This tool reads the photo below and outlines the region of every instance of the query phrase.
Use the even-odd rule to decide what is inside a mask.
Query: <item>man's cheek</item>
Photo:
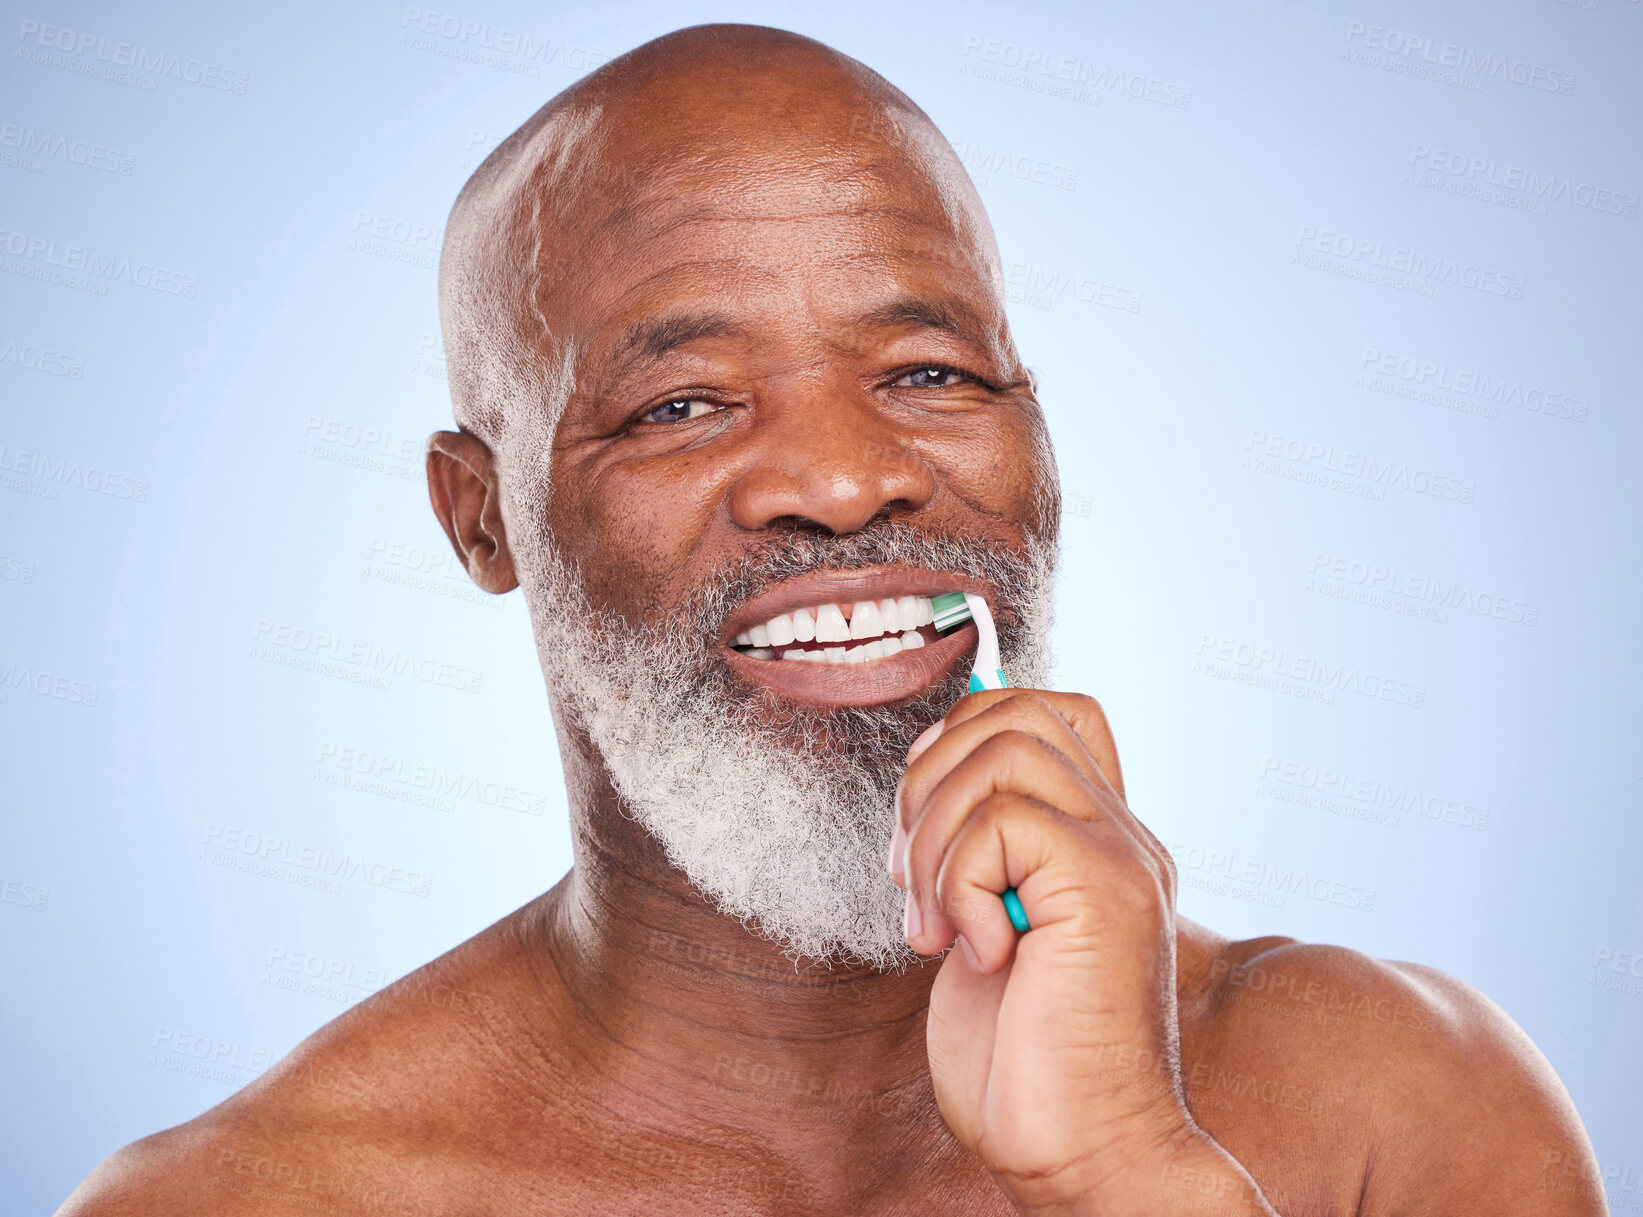
[[[609,479],[555,525],[553,534],[561,550],[579,566],[585,589],[595,605],[648,617],[678,605],[690,583],[689,571],[701,561],[715,513],[678,480]]]
[[[1052,444],[1041,411],[1029,402],[964,416],[980,424],[933,456],[939,479],[962,500],[985,511],[988,516],[1001,519],[1048,539],[1058,535],[1060,524],[1058,505],[1060,485]]]

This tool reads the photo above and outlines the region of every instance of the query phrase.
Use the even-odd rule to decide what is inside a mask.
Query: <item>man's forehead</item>
[[[648,143],[623,138],[618,129],[588,148],[573,174],[541,175],[534,207],[540,273],[553,276],[611,269],[611,259],[643,265],[654,257],[722,256],[757,247],[768,252],[800,240],[821,254],[830,242],[840,257],[851,257],[864,242],[900,239],[910,253],[968,263],[991,246],[990,227],[958,160],[873,141],[834,143],[779,131],[670,131]]]
[[[807,313],[829,328],[918,324],[978,335],[1002,319],[996,254],[989,238],[943,197],[942,185],[906,161],[789,146],[776,149],[711,148],[680,165],[648,161],[649,177],[639,182],[619,164],[615,175],[631,183],[629,193],[608,207],[571,206],[576,216],[539,234],[536,310],[549,331],[591,354],[617,359],[659,352],[696,338],[735,335],[764,315]],[[565,199],[550,211],[564,217]]]

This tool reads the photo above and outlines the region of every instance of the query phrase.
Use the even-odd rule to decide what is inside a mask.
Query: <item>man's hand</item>
[[[908,942],[922,954],[935,954],[957,942],[932,989],[927,1035],[935,1094],[948,1125],[983,1161],[1023,1212],[1154,1213],[1190,1199],[1201,1212],[1273,1214],[1246,1172],[1192,1120],[1180,1081],[1176,998],[1175,865],[1166,850],[1126,807],[1115,746],[1100,706],[1087,696],[1005,688],[961,698],[942,725],[914,744],[897,799],[898,824],[890,861],[897,882],[908,890]],[[998,895],[1015,886],[1032,928],[1018,936]]]

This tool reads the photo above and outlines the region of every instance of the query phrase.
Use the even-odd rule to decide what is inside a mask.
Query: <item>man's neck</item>
[[[669,867],[648,835],[636,848],[607,849],[596,834],[579,834],[577,863],[557,916],[551,949],[562,975],[586,1013],[584,1048],[617,1069],[629,1066],[693,1091],[692,1107],[737,1124],[739,1112],[764,1123],[775,1108],[788,1117],[840,1125],[852,1107],[911,1104],[929,1092],[923,1021],[940,960],[916,963],[902,972],[889,972],[795,958],[716,908]]]
[[[959,1188],[992,1193],[991,1183],[946,1127],[933,1100],[925,1038],[929,993],[942,961],[920,961],[897,973],[799,958],[718,910],[673,867],[651,834],[620,812],[603,769],[564,747],[576,863],[571,875],[542,903],[531,953],[566,1071],[575,1073],[574,1093],[563,1096],[584,1123],[591,1114],[614,1135],[691,1141],[697,1154],[703,1145],[755,1147],[802,1172],[808,1186],[841,1202],[864,1187],[892,1195],[915,1168],[938,1164]]]

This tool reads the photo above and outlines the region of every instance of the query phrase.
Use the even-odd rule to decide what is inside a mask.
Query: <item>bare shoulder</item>
[[[337,1212],[441,1212],[452,1208],[451,1193],[494,1156],[508,1123],[517,1123],[517,1102],[544,1101],[530,1090],[537,1078],[514,1030],[524,983],[517,967],[520,911],[366,1000],[309,1037],[265,1074],[223,1103],[185,1124],[136,1141],[108,1158],[65,1202],[59,1217],[124,1217],[128,1214],[231,1214],[291,1211],[292,1206]],[[555,1072],[551,1046],[536,1042],[544,1054],[540,1081],[551,1089]]]
[[[1183,1028],[1183,1069],[1191,1092],[1195,1050],[1200,1060],[1241,1062],[1252,1075],[1280,1081],[1268,1094],[1290,1094],[1301,1118],[1299,1137],[1316,1134],[1319,1154],[1334,1152],[1362,1162],[1356,1204],[1364,1215],[1468,1212],[1570,1214],[1606,1213],[1589,1140],[1567,1091],[1542,1053],[1506,1013],[1476,989],[1432,967],[1378,960],[1349,949],[1280,938],[1221,943],[1209,956],[1190,1001],[1195,1048]]]

